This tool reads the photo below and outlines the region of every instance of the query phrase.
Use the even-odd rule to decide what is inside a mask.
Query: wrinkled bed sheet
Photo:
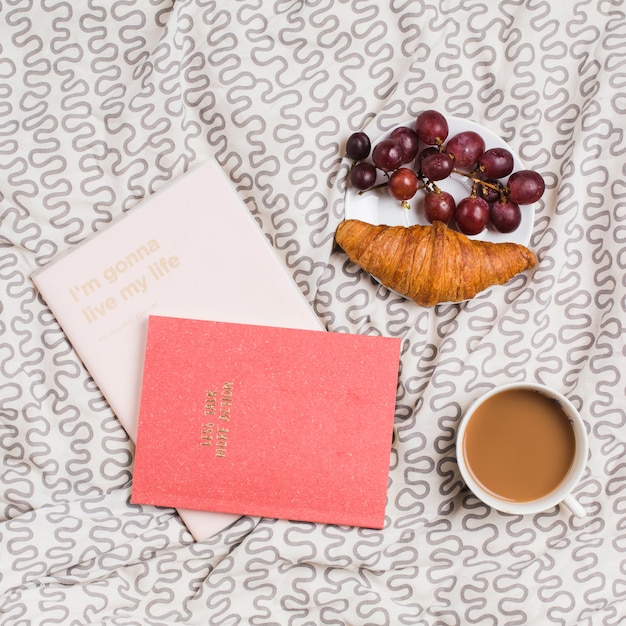
[[[368,625],[617,625],[626,621],[626,514],[625,411],[626,195],[625,175],[626,43],[625,4],[620,1],[543,2],[298,0],[250,1],[95,0],[88,2],[3,2],[0,6],[0,621],[1,625],[324,624]],[[403,340],[385,529],[379,531],[244,517],[209,540],[195,544],[174,510],[129,505],[134,448],[29,279],[31,272],[74,245],[201,160],[215,156],[326,328],[332,331],[391,335]],[[468,302],[423,309],[390,292],[350,263],[333,242],[334,229],[343,217],[346,165],[342,160],[346,136],[362,128],[374,136],[427,108],[474,120],[505,139],[530,167],[543,173],[548,189],[537,207],[530,246],[539,258],[536,267]],[[488,509],[466,490],[456,467],[454,444],[459,418],[472,399],[497,384],[527,379],[555,387],[572,401],[585,419],[590,441],[588,466],[575,495],[588,513],[581,519],[558,507],[534,516],[511,516]]]

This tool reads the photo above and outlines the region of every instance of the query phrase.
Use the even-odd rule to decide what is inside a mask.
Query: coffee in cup
[[[586,464],[587,452],[587,439],[583,421],[573,405],[562,395],[542,385],[530,383],[513,383],[492,390],[475,401],[464,414],[457,437],[457,458],[462,476],[475,495],[494,508],[509,513],[536,513],[562,502],[577,515],[585,515],[584,510],[570,494],[578,482]]]

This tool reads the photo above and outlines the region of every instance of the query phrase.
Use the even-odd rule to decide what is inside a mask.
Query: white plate
[[[385,188],[360,193],[348,183],[345,200],[345,219],[357,219],[374,224],[398,225],[409,226],[416,224],[429,224],[423,213],[423,204],[424,192],[420,190],[409,203],[410,209],[403,208],[398,201],[391,197]],[[510,241],[528,246],[533,229],[535,204],[521,206],[522,219],[519,227],[512,233],[504,234],[497,231],[490,225],[481,233],[470,238],[496,242]],[[526,168],[519,157],[504,140],[489,130],[469,120],[446,116],[449,128],[448,140],[459,132],[471,130],[481,135],[485,142],[486,149],[500,147],[508,149],[514,156],[514,172]],[[446,179],[436,183],[439,188],[451,194],[457,203],[469,195],[472,185],[471,179],[458,174],[453,174]],[[379,141],[387,138],[393,129],[372,140],[372,150]],[[397,125],[414,128],[415,118],[411,118]],[[377,183],[386,181],[386,176],[380,171]],[[505,183],[508,177],[501,179]]]

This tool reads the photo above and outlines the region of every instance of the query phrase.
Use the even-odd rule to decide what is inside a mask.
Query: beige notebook
[[[197,166],[99,231],[32,274],[33,281],[99,388],[133,441],[136,437],[148,316],[157,315],[316,330],[324,330],[321,323],[219,166],[212,160]],[[179,514],[196,540],[201,541],[221,530],[238,518],[234,515],[179,509]]]

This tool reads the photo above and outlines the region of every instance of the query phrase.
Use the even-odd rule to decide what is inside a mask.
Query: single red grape
[[[415,194],[419,186],[419,180],[417,175],[411,168],[401,167],[393,172],[390,177],[388,183],[388,189],[390,194],[397,200],[404,201],[411,199]]]
[[[416,157],[419,145],[419,140],[416,132],[412,128],[405,126],[399,126],[390,133],[390,138],[395,140],[401,145],[404,154],[403,163],[411,163]]]
[[[480,233],[486,228],[489,218],[489,205],[483,198],[472,196],[460,201],[456,208],[455,215],[455,220],[458,227],[461,232],[467,235],[475,235]]]
[[[358,161],[366,158],[369,156],[371,148],[371,142],[367,134],[363,132],[354,132],[348,139],[346,145],[346,155],[347,157]]]
[[[453,168],[453,160],[447,153],[437,151],[424,157],[421,164],[421,170],[423,175],[427,178],[433,181],[443,180],[449,176]]]
[[[530,204],[539,200],[545,191],[545,181],[541,175],[531,170],[520,170],[510,175],[507,184],[507,188],[509,199],[519,204]]]
[[[440,145],[446,140],[449,130],[448,124],[446,118],[439,112],[435,110],[426,110],[419,114],[415,123],[415,129],[419,138],[424,144],[433,146]]]
[[[505,233],[510,233],[516,230],[520,225],[522,217],[521,211],[519,205],[510,200],[496,201],[490,208],[490,217],[492,225],[500,232]]]
[[[457,134],[450,139],[445,146],[445,150],[454,160],[455,167],[470,168],[475,166],[485,149],[485,143],[482,137],[477,133],[473,131],[464,131]]]
[[[478,183],[477,187],[479,195],[484,198],[490,205],[500,199],[505,188],[498,180],[484,180],[486,184]]]
[[[505,148],[497,147],[486,150],[480,157],[478,161],[478,165],[480,169],[487,178],[496,179],[502,178],[508,176],[513,171],[514,165],[514,158],[511,152]]]
[[[353,165],[350,175],[350,182],[355,188],[362,191],[371,188],[375,183],[377,176],[377,169],[370,163],[365,161],[361,161]]]
[[[432,154],[436,154],[440,153],[439,147],[433,146],[428,146],[419,152],[417,159],[417,163],[420,169],[423,162],[426,157]]]
[[[447,192],[443,191],[437,192],[427,192],[424,198],[424,210],[427,220],[431,223],[438,220],[448,225],[454,214],[456,206],[453,196]]]
[[[374,148],[372,152],[372,160],[377,167],[387,172],[395,170],[402,164],[404,157],[404,153],[401,145],[394,139],[389,138],[379,142]]]

